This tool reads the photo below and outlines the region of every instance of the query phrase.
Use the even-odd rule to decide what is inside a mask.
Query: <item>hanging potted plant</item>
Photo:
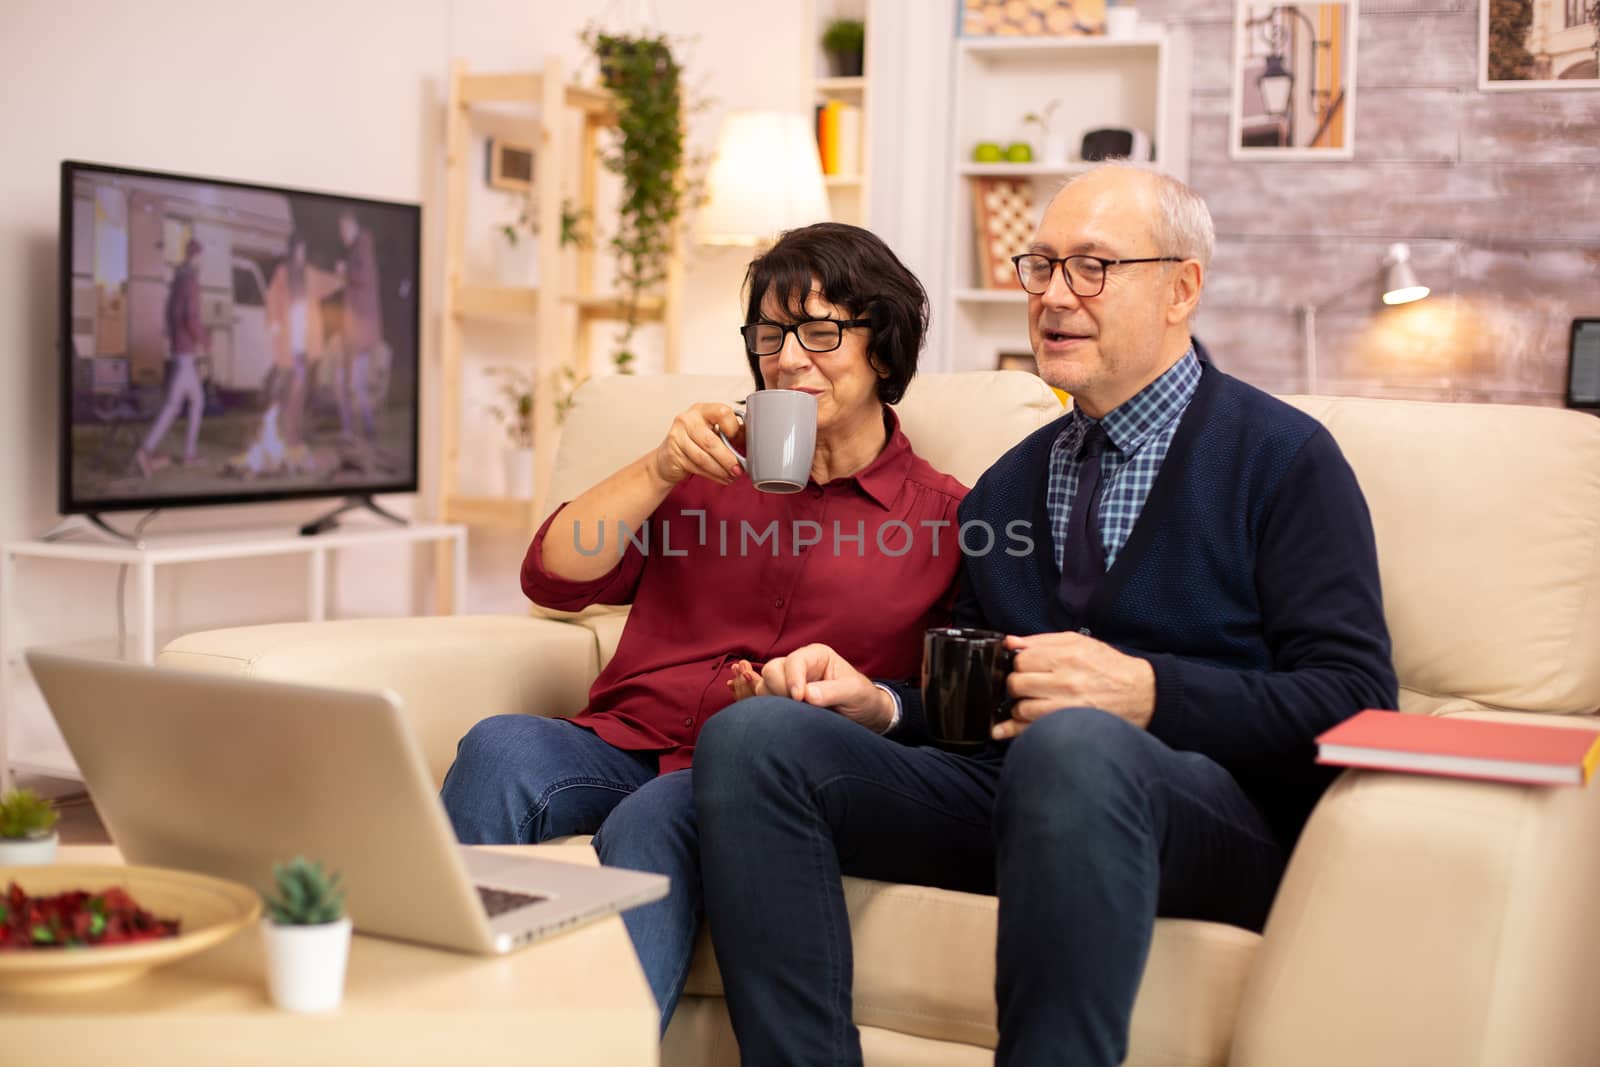
[[[668,264],[689,193],[683,178],[685,134],[682,71],[664,35],[608,33],[591,27],[581,37],[598,61],[602,84],[615,95],[620,135],[602,159],[606,167],[620,176],[622,184],[617,227],[609,242],[617,263],[617,284],[623,303],[623,325],[612,360],[619,373],[632,373],[636,357],[632,349],[643,296],[666,280]]]
[[[44,865],[54,861],[59,837],[54,830],[58,815],[50,801],[31,789],[17,789],[0,796],[0,866]]]
[[[822,47],[829,57],[834,75],[840,77],[858,77],[863,74],[865,29],[863,21],[856,19],[841,18],[830,22],[825,29],[821,39]]]
[[[261,921],[271,997],[280,1008],[294,1012],[326,1012],[338,1007],[342,999],[353,923],[344,913],[344,897],[337,874],[327,875],[321,864],[298,857],[273,868],[276,896],[263,895],[266,914]]]

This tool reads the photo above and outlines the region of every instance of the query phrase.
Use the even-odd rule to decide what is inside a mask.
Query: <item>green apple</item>
[[[987,141],[978,143],[973,150],[972,157],[975,162],[984,163],[1002,162],[1005,156],[999,144]]]
[[[1027,163],[1032,162],[1034,157],[1031,145],[1027,142],[1018,141],[1008,145],[1005,151],[1006,160],[1013,163]]]

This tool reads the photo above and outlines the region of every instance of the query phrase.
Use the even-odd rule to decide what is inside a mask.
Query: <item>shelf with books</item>
[[[871,34],[871,0],[811,0],[810,24],[814,27],[810,90],[819,149],[832,219],[867,227],[871,175],[870,140],[867,117],[871,96],[871,68],[865,65],[861,74],[837,75],[821,43],[825,29],[837,19],[861,19]]]

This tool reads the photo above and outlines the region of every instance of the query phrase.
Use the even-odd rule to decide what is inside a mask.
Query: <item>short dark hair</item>
[[[865,228],[827,221],[785,232],[772,248],[752,261],[746,274],[747,324],[759,321],[763,301],[770,291],[796,320],[806,316],[805,304],[815,282],[822,297],[849,317],[871,319],[871,336],[867,350],[869,365],[881,375],[876,392],[883,404],[898,403],[916,372],[919,355],[927,334],[929,318],[928,298],[922,284],[881,239]],[[764,388],[758,357],[746,353],[757,389]]]

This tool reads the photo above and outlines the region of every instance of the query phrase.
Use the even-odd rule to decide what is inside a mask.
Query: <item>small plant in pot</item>
[[[1069,147],[1064,133],[1053,128],[1053,118],[1061,103],[1060,99],[1052,99],[1037,112],[1029,112],[1023,116],[1021,125],[1037,127],[1042,137],[1042,161],[1047,164],[1057,166],[1066,164],[1069,160]]]
[[[532,493],[534,465],[534,409],[536,393],[535,379],[532,370],[511,366],[498,366],[487,369],[486,374],[496,385],[495,398],[485,410],[500,423],[506,434],[505,470],[506,494],[514,498],[525,498]]]
[[[261,926],[267,963],[269,988],[273,1001],[282,1009],[295,1012],[322,1012],[336,1009],[342,1000],[353,923],[344,913],[344,897],[337,874],[327,874],[322,865],[298,856],[273,868],[276,896],[264,895],[265,914]]]
[[[834,75],[841,77],[860,77],[864,68],[864,51],[865,29],[864,22],[857,19],[836,19],[827,25],[821,39],[822,47],[829,57]]]
[[[23,788],[0,795],[0,866],[41,865],[51,863],[55,859],[58,837],[54,830],[58,815],[51,802],[33,790]]]

